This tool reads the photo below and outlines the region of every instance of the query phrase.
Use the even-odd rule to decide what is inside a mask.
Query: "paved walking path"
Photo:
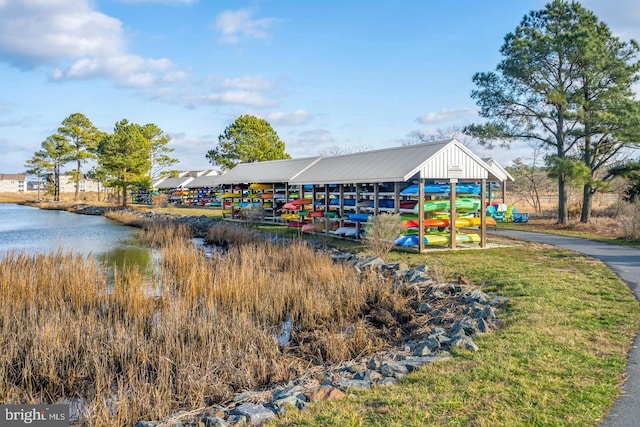
[[[632,248],[583,239],[540,233],[513,230],[497,229],[489,232],[513,238],[552,245],[588,255],[601,260],[619,277],[628,285],[639,301],[640,299],[640,249]],[[630,352],[626,372],[627,378],[621,389],[621,394],[617,399],[609,413],[599,427],[640,427],[640,334],[637,334]]]

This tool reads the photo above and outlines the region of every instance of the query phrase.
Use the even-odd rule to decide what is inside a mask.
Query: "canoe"
[[[309,217],[322,217],[324,216],[324,212],[322,211],[314,211],[309,213]]]
[[[460,198],[455,201],[456,210],[461,211],[474,211],[480,209],[480,199],[474,199]],[[450,209],[450,200],[446,199],[441,200],[432,200],[424,202],[424,211],[427,212],[442,211],[446,211]],[[417,203],[414,208],[414,212],[419,213],[418,207]]]
[[[274,198],[274,194],[272,193],[263,193],[261,196],[262,199],[272,199]]]

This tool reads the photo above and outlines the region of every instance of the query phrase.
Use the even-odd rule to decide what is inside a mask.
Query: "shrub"
[[[373,223],[367,233],[367,246],[374,256],[384,258],[395,245],[395,240],[401,235],[404,230],[400,214],[381,213],[373,218]]]

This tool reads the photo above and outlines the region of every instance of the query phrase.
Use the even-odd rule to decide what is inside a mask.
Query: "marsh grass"
[[[189,230],[168,224],[158,224],[146,227],[145,237],[162,252],[162,267],[152,285],[138,269],[126,267],[116,270],[110,283],[104,269],[93,260],[62,252],[39,255],[9,253],[0,259],[0,401],[26,403],[49,402],[80,402],[80,421],[93,426],[133,425],[139,419],[162,419],[179,410],[197,408],[226,401],[235,393],[290,379],[304,372],[312,364],[334,363],[384,348],[390,338],[380,331],[366,327],[362,319],[377,305],[400,308],[406,304],[404,298],[390,291],[388,284],[358,275],[351,267],[335,265],[329,257],[314,252],[301,241],[288,245],[263,243],[247,230],[218,230],[229,242],[228,254],[208,258],[190,242]],[[290,318],[294,326],[288,345],[281,346],[276,338],[284,322]]]

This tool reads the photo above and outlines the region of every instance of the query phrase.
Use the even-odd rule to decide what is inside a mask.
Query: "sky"
[[[514,30],[529,11],[543,9],[545,2],[536,0],[253,0],[0,0],[0,173],[23,173],[25,162],[71,113],[83,113],[98,128],[109,133],[121,119],[140,124],[154,123],[171,136],[172,155],[180,161],[175,167],[181,170],[214,169],[204,155],[218,143],[218,136],[241,115],[250,114],[267,120],[285,143],[287,152],[294,158],[399,146],[418,131],[428,134],[481,121],[471,95],[473,73],[494,70],[501,58],[499,51],[505,35]],[[640,39],[640,3],[635,0],[585,0],[580,3],[595,13],[621,40]],[[516,158],[527,159],[532,149],[523,143],[489,151],[475,145],[472,150],[483,157],[492,157],[504,165]]]

